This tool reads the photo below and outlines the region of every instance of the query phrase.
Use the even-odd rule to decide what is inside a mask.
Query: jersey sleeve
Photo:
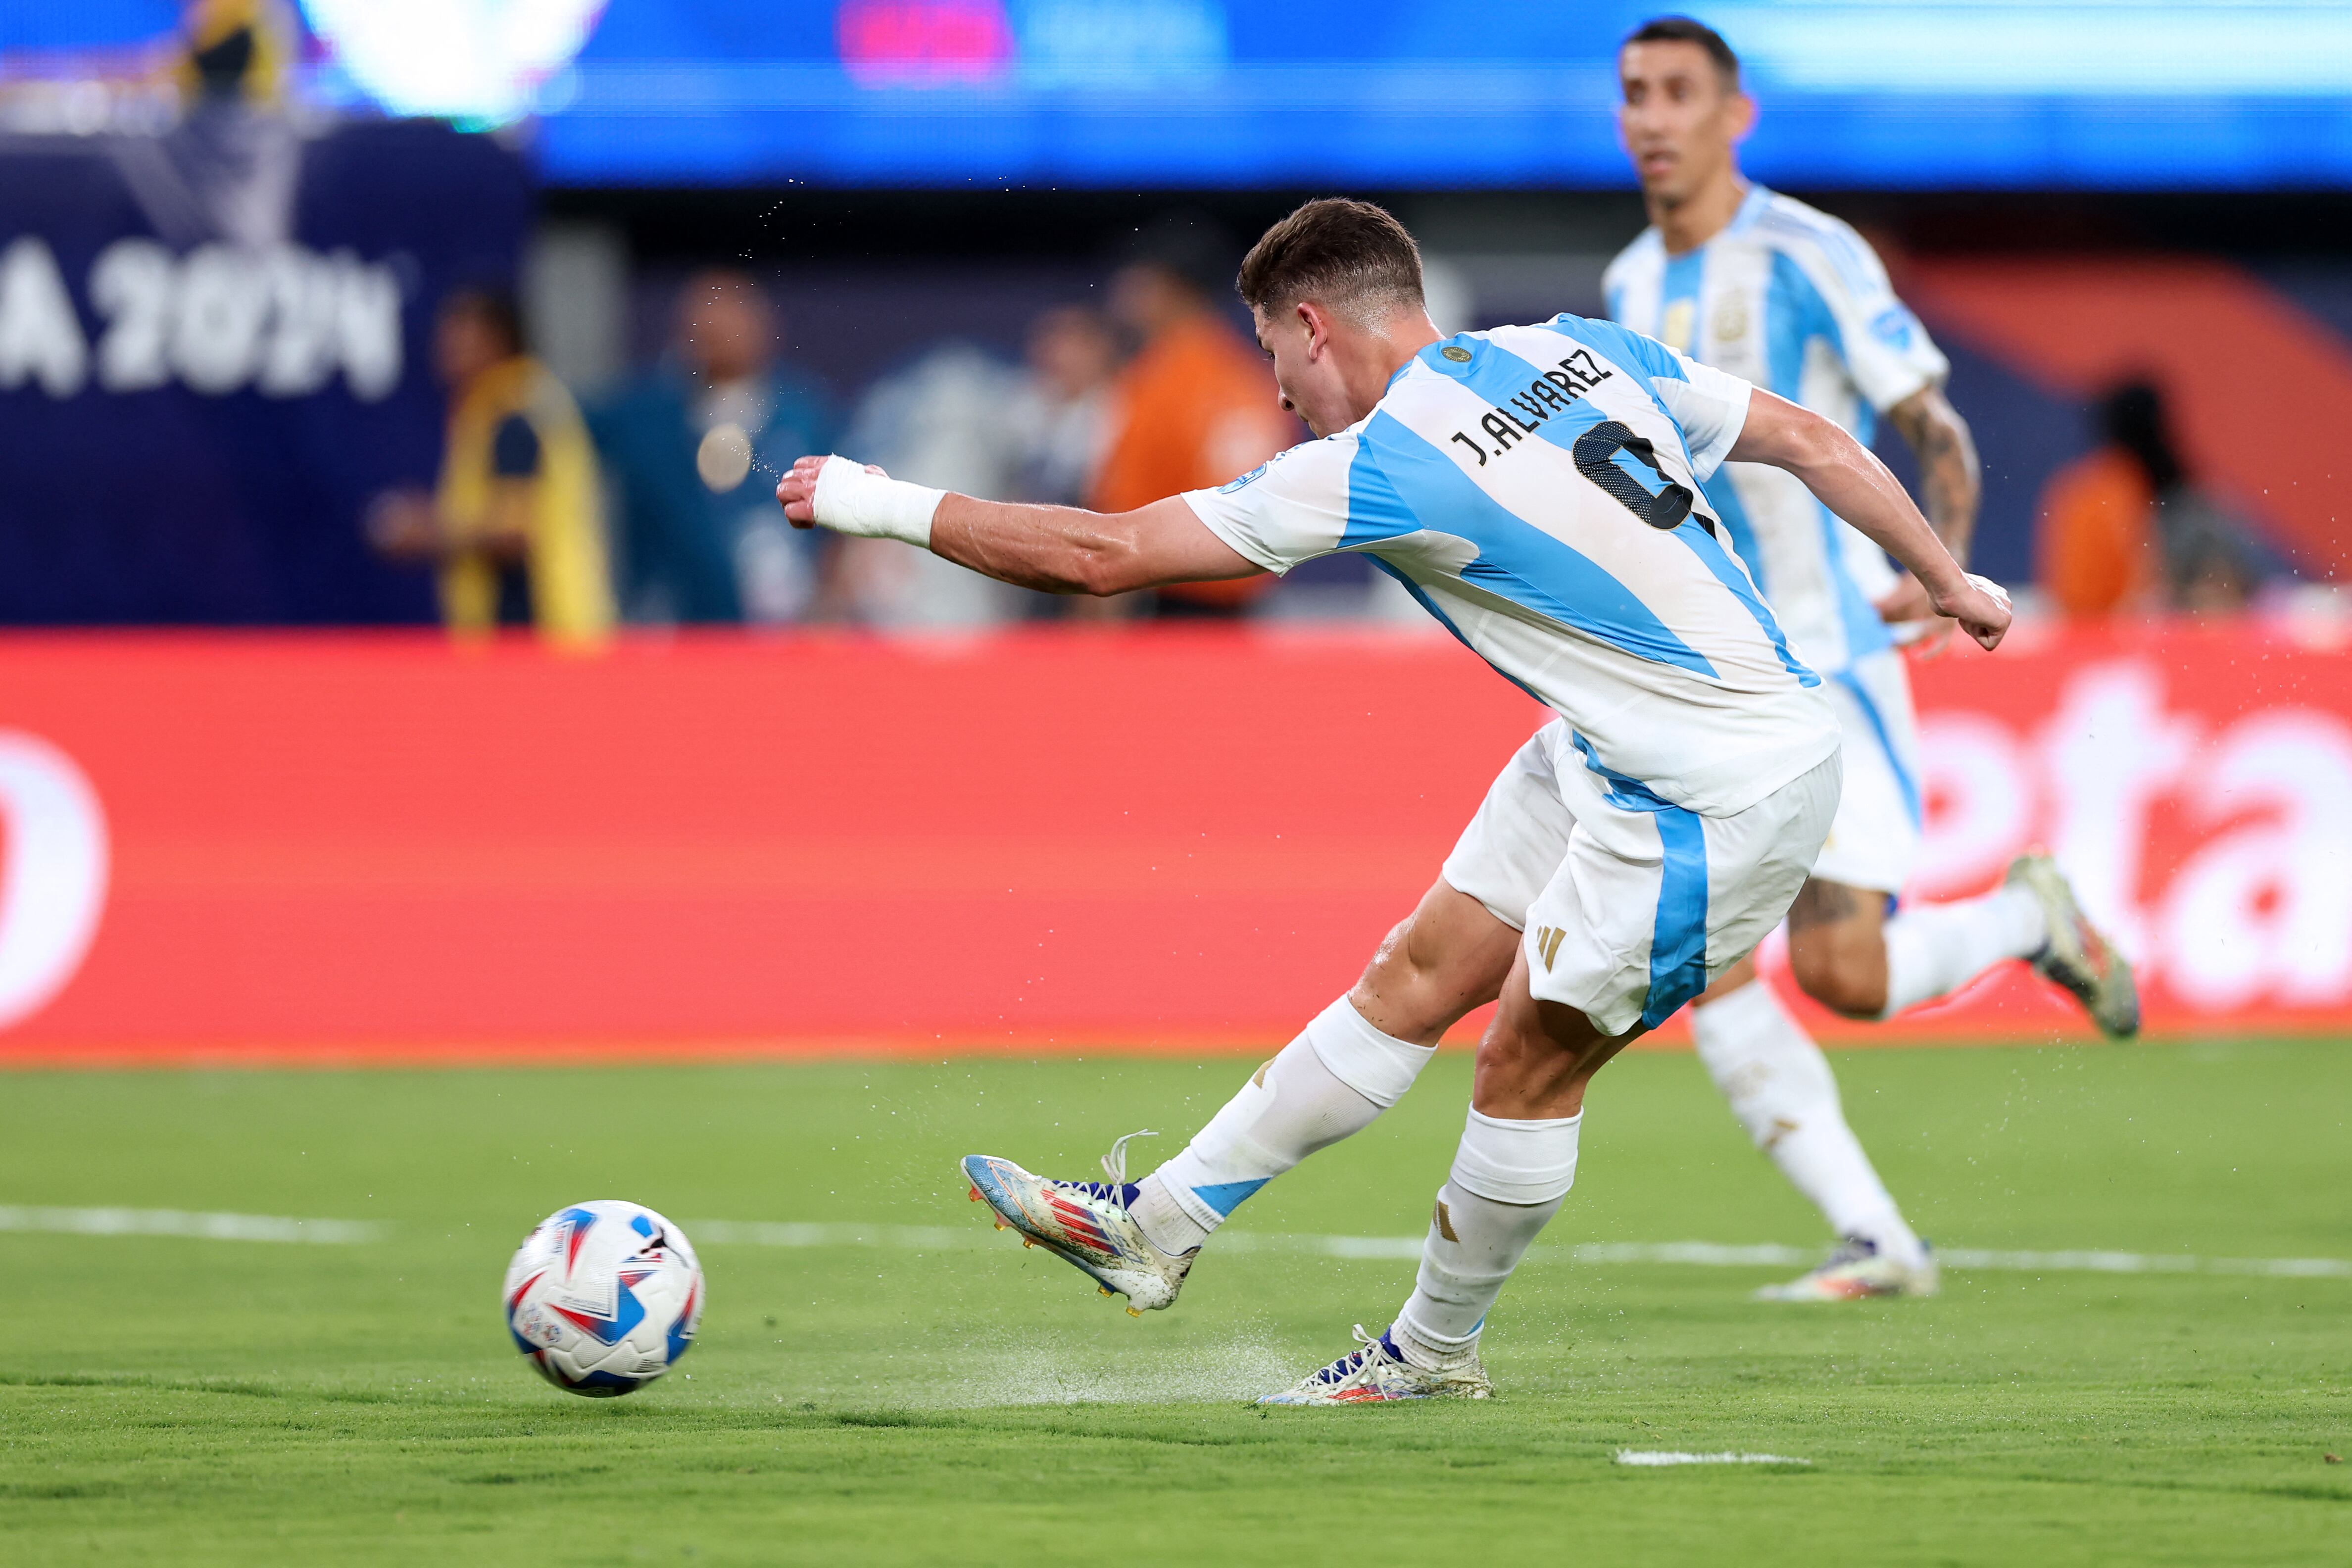
[[[1649,384],[1684,433],[1695,477],[1703,481],[1712,477],[1738,439],[1746,420],[1753,390],[1752,384],[1718,369],[1692,361],[1679,352],[1661,346],[1680,374],[1652,375]]]
[[[1879,257],[1849,226],[1832,221],[1819,234],[1816,264],[1807,268],[1837,327],[1850,378],[1862,396],[1880,414],[1929,385],[1940,385],[1948,374],[1949,363],[1916,315],[1895,295]]]
[[[1182,499],[1214,534],[1252,563],[1279,575],[1302,562],[1335,550],[1346,533],[1349,520],[1349,470],[1357,444],[1352,435],[1306,443],[1285,451],[1256,468],[1221,487],[1183,492]]]

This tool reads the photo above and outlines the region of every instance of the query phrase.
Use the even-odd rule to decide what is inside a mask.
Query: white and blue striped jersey
[[[1739,811],[1823,761],[1838,747],[1838,723],[1815,675],[1793,654],[1747,573],[1717,536],[1718,521],[1697,489],[1738,439],[1752,388],[1614,324],[1563,315],[1548,323],[1465,333],[1428,346],[1398,372],[1371,414],[1346,431],[1295,447],[1228,486],[1183,497],[1209,528],[1251,562],[1276,573],[1332,551],[1362,551],[1492,667],[1566,718],[1592,767],[1659,802],[1713,816]]]
[[[1648,229],[1613,260],[1602,286],[1611,317],[1707,365],[1720,368],[1832,419],[1868,445],[1876,415],[1946,377],[1949,365],[1916,317],[1895,298],[1879,258],[1847,224],[1757,185],[1726,229],[1687,254],[1669,257],[1657,229]],[[1792,474],[1760,465],[1732,463],[1707,481],[1706,494],[1799,653],[1816,669],[1832,674],[1893,642],[1872,605],[1893,586],[1897,574],[1882,551],[1829,511]]]

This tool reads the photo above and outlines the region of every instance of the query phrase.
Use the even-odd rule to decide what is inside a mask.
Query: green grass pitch
[[[1503,1299],[1486,1339],[1500,1398],[1489,1405],[1262,1412],[1242,1403],[1348,1348],[1349,1324],[1383,1322],[1409,1288],[1412,1263],[1256,1247],[1208,1256],[1177,1310],[1133,1321],[1066,1266],[992,1233],[954,1175],[953,1158],[981,1149],[1079,1177],[1117,1133],[1152,1125],[1139,1168],[1166,1155],[1255,1064],[1232,1058],[408,1072],[17,1074],[0,1079],[0,1205],[110,1205],[376,1220],[389,1228],[373,1246],[9,1233],[0,1396],[0,1563],[2345,1563],[2352,1551],[2352,1278],[1955,1269],[1940,1300],[1826,1308],[1761,1305],[1747,1292],[1786,1269],[1531,1260]],[[1843,1052],[1837,1060],[1852,1117],[1923,1230],[1950,1247],[2261,1258],[2352,1258],[2352,1047],[2315,1041],[2104,1049]],[[637,1198],[674,1217],[950,1227],[922,1247],[703,1245],[711,1299],[700,1345],[661,1385],[618,1402],[570,1398],[532,1378],[502,1333],[495,1298],[506,1256],[545,1212],[591,1195]],[[1634,1053],[1597,1081],[1578,1187],[1545,1242],[1822,1242],[1817,1220],[1747,1145],[1688,1055]],[[1459,1130],[1468,1062],[1451,1054],[1377,1127],[1267,1189],[1234,1224],[1253,1236],[1417,1236]],[[1614,1462],[1621,1449],[1769,1452],[1809,1465],[1634,1469]]]

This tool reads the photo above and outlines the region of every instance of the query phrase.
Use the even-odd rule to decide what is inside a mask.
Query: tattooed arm
[[[1909,445],[1918,463],[1924,513],[1952,555],[1964,566],[1968,563],[1981,493],[1981,468],[1969,426],[1938,387],[1929,386],[1895,405],[1885,416]]]
[[[1935,532],[1956,560],[1965,565],[1969,560],[1981,493],[1981,466],[1969,426],[1938,387],[1931,384],[1892,406],[1885,416],[1912,449],[1919,469],[1922,509]],[[1930,613],[1925,593],[1915,580],[1907,578],[1875,606],[1889,622],[1921,619]],[[1937,635],[1931,646],[1940,646],[1943,637]]]

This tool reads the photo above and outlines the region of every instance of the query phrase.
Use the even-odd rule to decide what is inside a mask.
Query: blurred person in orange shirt
[[[2113,387],[2099,401],[2095,418],[2103,445],[2055,473],[2043,489],[2039,510],[2036,574],[2042,588],[2068,616],[2082,620],[2173,606],[2200,615],[2242,610],[2263,574],[2242,523],[2211,500],[2192,480],[2173,440],[2163,394],[2149,381],[2136,379]]]
[[[1244,336],[1221,315],[1213,302],[1234,273],[1230,246],[1209,220],[1171,215],[1145,229],[1109,288],[1113,320],[1142,341],[1118,383],[1113,434],[1087,505],[1105,513],[1134,510],[1171,494],[1221,485],[1257,467],[1298,438],[1293,422],[1281,412],[1271,370]],[[1261,576],[1233,581],[1179,584],[1158,589],[1155,613],[1176,616],[1237,616],[1275,584],[1275,577]]]
[[[2042,588],[2068,618],[2092,620],[2151,605],[2157,578],[2152,519],[2157,490],[2144,457],[2134,452],[2126,440],[2140,411],[2135,391],[2154,398],[2153,389],[2143,384],[2117,389],[2101,400],[2096,418],[2103,444],[2053,474],[2041,497],[2036,541],[2036,576]]]

